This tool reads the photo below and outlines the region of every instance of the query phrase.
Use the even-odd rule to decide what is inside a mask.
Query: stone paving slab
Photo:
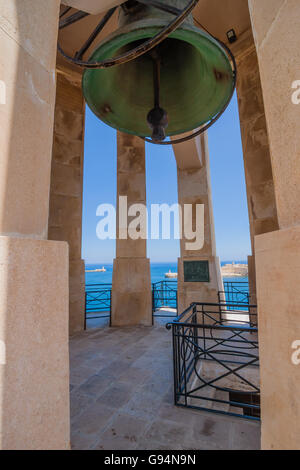
[[[172,334],[162,326],[156,326],[152,328],[141,327],[137,328],[109,328],[91,329],[70,339],[70,362],[71,372],[70,376],[71,414],[71,441],[73,449],[123,450],[121,449],[162,450],[245,449],[254,450],[260,448],[260,423],[173,406],[173,385]]]

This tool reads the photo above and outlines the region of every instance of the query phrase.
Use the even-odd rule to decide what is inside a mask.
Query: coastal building
[[[69,346],[74,367],[70,384],[82,390],[75,393],[72,446],[79,448],[130,448],[124,428],[135,437],[129,441],[142,449],[150,442],[157,446],[157,436],[172,448],[188,448],[181,435],[192,436],[192,448],[244,447],[258,438],[259,428],[233,421],[213,421],[201,412],[175,408],[167,390],[163,390],[161,377],[172,380],[171,344],[166,347],[166,331],[152,326],[152,302],[150,268],[145,239],[117,238],[113,277],[111,315],[112,331],[85,332],[85,267],[81,252],[83,157],[85,106],[82,87],[83,68],[69,62],[57,52],[57,39],[69,56],[89,54],[87,39],[109,9],[123,3],[116,0],[0,0],[0,140],[1,144],[0,201],[0,449],[69,449],[71,428]],[[253,390],[260,388],[262,449],[300,449],[299,350],[300,209],[299,70],[300,0],[223,0],[221,10],[219,0],[199,0],[193,11],[194,24],[204,28],[231,48],[236,60],[238,75],[237,86],[252,248],[248,261],[251,303],[257,304],[260,369],[260,381],[251,369]],[[174,146],[178,175],[178,199],[181,204],[204,204],[204,238],[202,247],[190,251],[183,237],[178,265],[178,308],[180,313],[193,302],[220,304],[220,292],[224,291],[216,248],[210,184],[208,137],[204,133],[191,140]],[[117,196],[127,196],[130,204],[146,203],[145,144],[140,138],[118,130]],[[118,28],[117,14],[110,12],[111,20],[96,39],[101,41]],[[112,418],[120,435],[114,445],[112,435],[99,432],[100,421],[108,426]],[[132,384],[141,386],[142,400],[133,394]],[[112,113],[110,103],[104,103],[101,109],[104,114]],[[254,312],[248,307],[240,316],[248,315],[249,325]],[[223,74],[215,69],[216,82],[226,81]],[[105,363],[110,373],[96,369],[99,362]],[[161,2],[183,7],[185,1]],[[231,403],[241,401],[232,391]],[[222,405],[226,400],[218,395],[216,402]],[[256,342],[248,333],[247,344]],[[146,381],[148,375],[157,377],[150,383]],[[194,398],[184,396],[190,406]],[[129,368],[134,355],[135,368]]]
[[[226,264],[221,268],[221,272],[223,277],[245,277],[245,279],[248,275],[248,265],[244,264],[240,264],[232,263],[230,264]]]

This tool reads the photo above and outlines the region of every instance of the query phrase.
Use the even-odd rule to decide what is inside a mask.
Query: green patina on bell
[[[159,57],[160,73],[159,106],[167,112],[168,122],[165,132],[167,136],[173,136],[193,130],[208,122],[222,109],[229,99],[233,88],[233,73],[228,57],[216,40],[195,26],[191,16],[174,32],[154,50]],[[150,136],[151,132],[147,118],[149,111],[153,110],[155,101],[153,65],[153,51],[126,64],[105,69],[86,69],[83,76],[83,90],[86,101],[93,112],[108,125],[123,132],[144,137]],[[98,46],[89,59],[93,61],[99,61],[117,56],[132,49],[157,33],[174,19],[174,15],[140,4],[129,13],[120,8],[119,29]],[[183,9],[187,0],[165,0],[164,3]]]

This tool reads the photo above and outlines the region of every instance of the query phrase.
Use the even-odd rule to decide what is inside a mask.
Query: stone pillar
[[[69,449],[69,372],[68,349],[68,247],[66,243],[47,241],[48,226],[49,196],[55,92],[55,67],[59,0],[40,0],[36,3],[29,0],[0,0],[0,79],[4,83],[6,99],[0,106],[0,131],[1,153],[0,184],[0,337],[2,354],[0,358],[0,449]]]
[[[261,234],[278,230],[278,223],[273,178],[270,153],[264,106],[260,78],[258,62],[252,31],[246,31],[232,47],[237,61],[238,71],[237,91],[243,150],[248,205],[252,255],[248,257],[250,302],[256,305],[256,287],[254,237]]]
[[[221,274],[219,258],[216,255],[216,248],[211,193],[208,143],[206,134],[184,144],[173,145],[174,151],[177,163],[178,177],[178,202],[182,209],[184,215],[184,204],[190,204],[193,208],[193,229],[195,229],[195,224],[196,204],[204,204],[204,244],[201,249],[193,250],[187,249],[186,244],[192,241],[185,238],[184,230],[182,230],[182,238],[180,244],[181,255],[178,261],[178,308],[179,314],[193,302],[218,302],[218,292],[223,290],[223,284]],[[209,280],[205,282],[189,282],[185,281],[184,266],[188,266],[192,261],[200,261],[208,264],[209,268]]]
[[[129,238],[128,230],[121,226],[121,237],[127,237],[127,239],[120,239],[119,234],[120,225],[119,221],[120,211],[119,197],[126,196],[128,208],[134,204],[146,204],[145,154],[145,143],[139,138],[118,132],[117,139],[117,200],[117,231],[116,256],[113,267],[112,300],[112,307],[111,322],[112,326],[119,326],[142,325],[148,326],[152,325],[152,304],[150,262],[146,255],[146,239],[141,238],[136,240]],[[133,217],[125,217],[128,225]]]
[[[69,245],[69,300],[70,312],[69,325],[70,335],[84,329],[85,301],[85,269],[84,262],[81,258],[82,216],[83,168],[85,109],[81,85],[80,74],[77,78],[72,72],[57,70],[57,83],[55,115],[50,198],[49,231],[49,239],[54,240],[67,241]]]
[[[300,316],[299,312],[300,298],[299,280],[300,276],[300,140],[299,126],[300,106],[292,98],[294,82],[300,79],[299,69],[300,59],[299,41],[300,37],[299,21],[300,13],[300,4],[298,0],[275,1],[271,0],[249,0],[250,13],[259,63],[269,140],[279,227],[277,231],[255,236],[255,243],[259,321],[260,360],[261,366],[262,424],[262,449],[300,449],[300,403],[299,399],[300,367],[297,363],[298,358],[296,341],[300,342]]]

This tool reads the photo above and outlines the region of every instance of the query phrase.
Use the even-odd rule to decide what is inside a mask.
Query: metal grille
[[[235,304],[212,304],[194,303],[184,312],[171,323],[167,325],[167,329],[172,329],[173,339],[174,383],[174,397],[175,405],[257,420],[260,414],[259,357],[257,333],[257,309],[255,305],[249,305],[248,310],[242,310],[243,305]]]
[[[152,311],[154,317],[164,317],[177,316],[178,301],[177,290],[177,281],[160,281],[152,284]],[[174,309],[174,312],[166,313],[161,310],[165,308]]]
[[[85,329],[86,327],[87,320],[92,319],[110,318],[111,314],[111,300],[112,284],[92,284],[90,285],[86,285],[85,302]]]
[[[234,304],[239,304],[243,309],[250,304],[249,283],[246,281],[224,281],[224,291],[219,291],[218,295],[219,299],[219,303],[233,304],[232,307],[227,306],[227,309],[235,309],[236,307]]]

